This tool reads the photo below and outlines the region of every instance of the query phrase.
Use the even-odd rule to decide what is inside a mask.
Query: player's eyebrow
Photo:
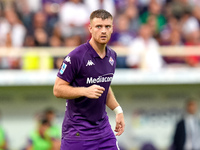
[[[96,26],[102,26],[100,27],[104,26],[101,24],[97,24],[94,26],[98,27]]]
[[[94,26],[98,27],[96,26],[102,26],[100,27],[104,26],[107,27],[111,27],[113,25],[109,24],[104,24],[106,25],[102,24],[97,24]]]

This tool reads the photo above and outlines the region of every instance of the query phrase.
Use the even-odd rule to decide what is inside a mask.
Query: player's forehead
[[[94,25],[98,24],[105,25],[112,25],[113,23],[113,19],[111,18],[101,19],[103,18],[95,18],[97,17],[93,18],[90,22],[90,24]]]

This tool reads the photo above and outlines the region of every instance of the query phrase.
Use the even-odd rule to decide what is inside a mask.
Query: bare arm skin
[[[102,94],[105,90],[104,88],[98,85],[93,85],[89,87],[74,87],[70,85],[71,84],[67,82],[58,77],[57,77],[54,85],[53,92],[56,97],[66,99],[73,99],[78,98],[83,96],[94,99],[98,99]]]
[[[117,132],[116,135],[116,136],[120,136],[124,131],[125,126],[124,117],[123,113],[120,113],[116,115],[116,123],[115,130],[113,131]],[[119,104],[116,99],[113,93],[111,88],[110,87],[108,92],[106,104],[111,110],[114,110],[118,105],[119,107]]]

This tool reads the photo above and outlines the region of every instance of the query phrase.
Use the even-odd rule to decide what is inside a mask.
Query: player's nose
[[[105,34],[106,32],[106,28],[104,26],[101,31],[102,34]]]

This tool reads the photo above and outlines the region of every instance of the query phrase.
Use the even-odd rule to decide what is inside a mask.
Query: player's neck
[[[101,58],[104,58],[106,54],[106,44],[102,44],[95,41],[96,40],[91,39],[89,42],[90,44],[97,53]]]

